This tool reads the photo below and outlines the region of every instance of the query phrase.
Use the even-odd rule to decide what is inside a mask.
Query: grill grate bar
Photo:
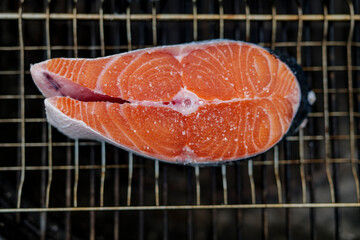
[[[128,179],[127,196],[127,206],[130,206],[131,204],[131,199],[132,187],[133,171],[133,153],[129,152],[128,163],[129,161],[128,174]]]
[[[50,192],[52,180],[53,174],[52,176],[53,171],[52,170],[53,164],[52,159],[53,161],[52,155],[53,157],[52,148],[52,129],[51,125],[47,122],[47,129],[48,135],[47,133],[48,141],[48,167],[49,165],[48,172],[48,180],[46,188],[46,196],[45,207],[49,207],[50,196]],[[46,32],[46,43],[47,47],[46,54],[48,59],[52,58],[51,57],[50,36],[50,22],[49,15],[50,11],[49,8],[51,0],[47,0],[46,10],[46,14],[47,16],[45,24]]]
[[[263,203],[267,203],[268,199],[268,195],[267,188],[268,187],[267,180],[267,167],[266,165],[262,165],[260,170],[261,174],[260,188],[261,190],[261,202]],[[269,213],[268,209],[264,209],[261,209],[262,231],[262,239],[266,239],[265,240],[269,239]],[[260,158],[262,162],[267,160],[267,154],[265,153],[266,154],[262,154]]]
[[[100,206],[104,206],[104,189],[105,185],[106,169],[106,147],[105,142],[101,142],[101,172],[100,189]]]
[[[281,203],[283,202],[282,190],[282,186],[281,179],[279,173],[279,147],[276,145],[274,148],[274,171],[276,183],[278,196],[278,203],[282,204]]]
[[[66,200],[66,207],[71,207],[71,195],[72,191],[71,186],[71,181],[72,173],[70,169],[69,168],[66,172],[66,188],[65,192]],[[66,240],[70,240],[71,238],[71,216],[70,212],[67,212],[65,216],[65,238]],[[66,162],[67,166],[73,166],[72,164],[71,155],[72,149],[69,145],[66,149]]]
[[[251,201],[254,205],[256,203],[255,188],[255,183],[253,173],[253,160],[250,159],[248,162],[248,175],[250,180],[251,194]]]
[[[271,42],[271,49],[274,50],[275,48],[276,37],[277,23],[276,14],[277,16],[276,12],[276,8],[274,4],[274,2],[272,2],[272,25]]]
[[[74,151],[74,164],[75,168],[74,169],[74,178],[73,195],[73,203],[74,207],[77,207],[77,195],[78,191],[79,173],[79,140],[77,139],[75,140]]]
[[[193,40],[196,41],[198,40],[198,29],[197,12],[197,7],[196,0],[192,0],[192,4],[193,8],[192,7],[193,15]]]
[[[174,211],[181,210],[192,210],[215,209],[279,209],[290,208],[288,209],[307,208],[315,209],[322,208],[360,208],[360,203],[305,203],[307,204],[299,203],[285,203],[281,204],[277,203],[273,203],[259,204],[261,203],[254,204],[250,204],[230,204],[226,205],[222,204],[208,205],[182,205],[180,206],[176,205],[144,206],[131,206],[91,207],[60,207],[38,208],[4,208],[0,209],[0,213],[11,213],[34,212],[65,212],[88,211],[143,211],[170,210]]]
[[[89,179],[89,206],[95,206],[95,172],[94,170],[90,170]],[[95,213],[94,211],[90,211],[89,214],[89,230],[88,228],[89,234],[89,239],[94,240],[95,238],[96,231],[95,226]],[[93,164],[95,163],[95,152],[94,147],[91,147],[90,150],[90,163]]]
[[[155,189],[154,187],[155,193],[155,205],[158,206],[159,206],[159,160],[155,160],[154,162],[155,168],[154,166],[155,176]]]
[[[302,47],[308,47],[306,46],[315,47],[320,47],[324,44],[328,46],[342,46],[347,47],[347,41],[334,40],[332,41],[330,40],[325,43],[318,41],[313,40],[311,41],[300,41],[299,43],[296,41],[284,41],[271,43],[260,41],[256,44],[265,47],[271,47],[272,45],[276,47],[295,47],[299,44]],[[30,51],[47,50],[48,46],[46,45],[26,45],[23,50]],[[104,46],[104,50],[128,50],[128,45],[123,45],[117,44],[115,45],[108,45]],[[101,50],[102,46],[95,44],[93,45],[79,45],[76,47],[80,50]],[[72,50],[75,48],[72,44],[71,46],[67,45],[51,45],[50,48],[52,50]],[[0,51],[18,51],[22,48],[18,46],[13,46],[7,45],[9,46],[0,46]],[[131,49],[136,49],[152,47],[155,46],[152,44],[150,45],[133,45]],[[359,47],[360,45],[360,41],[352,41],[350,46]],[[26,75],[30,73],[29,71],[25,71]],[[327,66],[330,67],[339,67],[337,66]],[[358,67],[357,65],[353,67]],[[10,73],[13,71],[9,71]]]
[[[52,167],[52,129],[50,124],[46,122],[45,118],[40,120],[44,121],[43,128],[42,141],[46,143],[46,131],[47,129],[48,146],[47,150],[48,164],[48,177],[46,186],[45,188],[46,178],[46,172],[42,170],[41,179],[41,194],[42,204],[45,208],[49,207],[50,196],[50,192],[52,180],[52,172],[53,174]],[[49,14],[50,10],[49,9],[49,5],[51,0],[47,0],[46,11],[47,16],[45,24],[45,39],[47,47],[46,53],[46,57],[49,59],[51,57],[50,42],[50,33]],[[40,224],[41,240],[46,239],[47,217],[47,212],[42,212],[40,218]],[[46,153],[45,147],[42,152],[42,164],[46,166]],[[25,97],[26,100],[26,94]],[[44,194],[45,191],[45,196]]]
[[[114,206],[119,206],[120,204],[120,196],[119,192],[120,186],[119,184],[120,180],[119,172],[119,168],[115,168],[114,171],[114,189],[113,187],[114,195]],[[119,211],[115,211],[114,214],[114,229],[113,227],[114,235],[114,240],[118,240],[120,235],[119,230],[120,224],[120,220],[119,222],[120,215]],[[120,149],[116,148],[114,150],[114,158],[115,164],[119,164],[119,150]]]
[[[308,181],[309,199],[310,202],[315,202],[314,185],[312,177],[313,169],[313,165],[310,165],[307,169],[308,176],[307,181]],[[310,238],[313,240],[315,239],[316,229],[315,227],[316,209],[309,208],[309,218]],[[306,60],[304,64],[307,67],[312,65],[313,60],[310,54],[311,54],[311,50],[309,47],[305,47],[305,58]],[[304,25],[304,35],[305,41],[310,41],[311,37],[310,38],[311,30],[309,23],[310,22],[305,22]],[[308,146],[309,150],[309,157],[314,158],[315,154],[314,147],[314,142],[309,142]],[[314,123],[311,121],[309,121],[309,133],[313,135],[315,131],[314,127]],[[309,12],[309,1],[305,1],[304,4],[304,12]],[[306,76],[310,83],[314,82],[313,81],[312,74],[307,74]]]
[[[222,0],[213,0],[209,2],[209,13],[214,14],[217,12],[214,6],[216,1],[218,5],[218,10],[217,14],[219,14],[218,29],[218,36],[215,28],[216,26],[214,22],[210,22],[209,25],[210,28],[209,35],[210,38],[223,38],[224,34],[224,30],[223,9]],[[217,173],[220,168],[212,168],[210,174],[211,180],[211,203],[216,205],[217,201]],[[218,212],[215,208],[210,210],[211,218],[211,223],[210,221],[212,239],[214,240],[218,239]],[[226,166],[222,166],[221,170],[222,180],[222,190],[223,194],[225,194],[224,190],[224,186],[226,178],[225,174],[227,173],[222,171]],[[196,194],[200,194],[200,187],[198,193]],[[223,195],[225,202],[225,196]],[[226,151],[226,148],[223,149]],[[199,202],[200,205],[200,199]]]
[[[273,150],[274,152],[274,172],[278,195],[278,202],[281,203],[283,202],[282,192],[282,188],[281,179],[279,173],[279,149],[278,145],[276,146],[275,146]],[[276,5],[275,7],[275,2],[276,1],[272,2],[272,25],[271,44],[271,50],[275,50],[276,37],[277,27],[278,26],[276,16],[277,16]],[[285,39],[281,39],[287,41],[286,37]],[[282,6],[284,8],[286,4]]]
[[[12,118],[8,119],[4,118],[6,119],[0,119],[0,123],[21,123],[22,121],[22,119],[20,118]],[[47,122],[46,119],[47,118],[27,118],[26,120],[25,118],[25,123],[34,122]]]
[[[41,171],[41,188],[40,197],[41,205],[42,207],[46,207],[46,188],[47,176],[46,178],[47,172],[45,171]],[[40,235],[40,239],[43,240],[46,238],[47,217],[47,212],[42,212],[44,213],[40,213],[40,221],[39,225]],[[47,148],[42,148],[41,153],[41,163],[43,166],[46,165],[47,157]],[[42,131],[41,138],[43,142],[47,141],[46,139],[47,135],[46,133],[47,123],[43,123],[42,126]]]
[[[291,187],[290,188],[292,172],[290,170],[290,166],[286,165],[284,167],[285,172],[284,181],[285,202],[290,203],[292,202],[292,196],[290,191]],[[291,215],[293,211],[290,209],[285,209],[285,231],[286,237],[287,239],[291,239],[292,234],[292,230],[291,226],[293,221],[292,220]],[[292,158],[290,157],[291,153],[290,149],[291,149],[289,142],[285,140],[284,143],[284,154],[287,159]]]
[[[228,204],[228,195],[227,178],[227,169],[225,165],[222,165],[221,167],[222,179],[223,195],[223,200],[224,204]]]
[[[236,199],[239,204],[241,204],[243,201],[243,180],[242,182],[243,176],[243,171],[242,173],[243,168],[240,164],[236,164]],[[236,214],[236,235],[237,239],[241,239],[241,237],[243,234],[243,214],[241,209],[237,209]]]
[[[191,168],[187,168],[186,170],[187,176],[186,193],[187,191],[187,203],[190,205],[194,205],[194,194],[192,186],[193,186],[192,182],[194,177],[193,172]],[[193,217],[192,218],[193,212],[194,211],[188,210],[187,213],[187,217],[186,221],[187,227],[187,239],[192,239],[193,233],[192,223]]]
[[[212,239],[214,240],[218,239],[218,212],[216,209],[212,209],[211,212],[211,219]],[[223,15],[224,13],[223,2],[222,0],[218,0],[217,3],[218,3],[219,25],[219,33],[218,38],[224,38],[224,20]],[[224,164],[221,168],[222,183],[223,201],[224,204],[228,204],[227,185],[227,174],[226,167]],[[216,173],[218,169],[212,169],[211,174],[212,204],[216,204],[217,200],[217,195],[216,190],[217,182]],[[214,5],[214,1],[210,1],[210,13],[215,13]],[[215,38],[216,35],[214,26],[212,26],[212,30],[210,31],[211,35],[210,34],[211,38]],[[196,194],[200,194],[200,188],[199,186],[199,190]],[[198,203],[199,205],[200,203],[200,198]],[[223,150],[226,151],[226,148]]]
[[[77,13],[77,0],[73,0],[73,8],[72,10],[73,14],[71,15],[73,30],[72,32],[73,36],[73,42],[74,50],[73,48],[74,53],[74,57],[77,58],[78,56],[78,46],[77,29],[77,22],[78,18]]]
[[[245,25],[246,29],[246,42],[250,42],[250,16],[251,18],[250,11],[250,7],[247,0],[246,2],[245,0],[245,13],[246,27]]]
[[[325,145],[325,161],[326,173],[329,185],[330,190],[331,202],[335,203],[335,197],[333,180],[330,170],[331,172],[331,167],[328,161],[328,160],[331,156],[330,150],[331,150],[330,146],[329,119],[328,93],[328,80],[327,57],[327,46],[324,44],[322,47],[322,62],[323,70],[322,75],[323,73],[323,90],[324,112],[324,125],[325,131],[324,135]],[[328,9],[326,3],[324,6],[324,14],[325,18],[324,23],[323,38],[323,42],[327,42],[328,30],[328,21],[326,16],[328,15]]]
[[[17,99],[21,98],[21,95],[0,95],[0,100],[5,99]],[[25,99],[43,99],[45,98],[41,95],[24,95]],[[29,118],[25,119],[26,120]]]
[[[339,186],[338,175],[339,177],[338,164],[333,162],[331,165],[332,169],[332,173],[334,192],[334,201],[339,203]],[[340,223],[341,221],[338,208],[333,208],[334,218],[334,233],[335,239],[340,239]],[[328,47],[328,57],[327,61],[328,65],[334,65],[335,61],[335,50],[333,46]],[[338,135],[338,118],[329,118],[330,128],[334,135]],[[336,95],[332,93],[329,93],[329,106],[330,112],[335,111],[336,107],[335,102],[336,104]],[[329,21],[328,26],[328,31],[327,36],[328,34],[327,40],[334,40],[334,23]],[[329,71],[328,78],[328,88],[332,88],[332,87],[336,86],[335,77],[333,73]],[[330,155],[332,156],[338,154],[339,150],[337,146],[334,141],[330,143],[330,151],[331,149]],[[329,13],[334,11],[334,2],[329,0],[328,9]]]
[[[305,159],[304,154],[305,156],[304,149],[304,143],[303,128],[299,129],[299,149],[300,167],[300,172],[302,191],[302,202],[305,203],[306,203],[307,199],[307,189],[305,176]]]
[[[217,169],[213,168],[215,169],[211,169],[211,204],[213,204],[213,205],[217,203],[217,190],[216,192],[217,179],[216,177]],[[215,209],[211,209],[210,214],[211,212],[211,226],[213,239],[217,239],[217,220],[218,222],[217,210]]]
[[[214,21],[222,19],[228,21],[250,20],[255,21],[273,21],[273,14],[250,14],[245,12],[245,14],[222,14],[222,16],[219,14],[197,14],[196,20],[201,21]],[[326,15],[320,14],[304,14],[300,16],[302,21],[350,21],[352,17],[348,14],[330,14]],[[73,11],[73,13],[50,13],[50,20],[71,20],[75,18],[79,20],[98,20],[101,18],[100,14],[84,14]],[[132,14],[127,17],[128,13],[124,14],[120,13],[114,14],[103,14],[103,19],[109,21],[131,20],[136,21],[152,20],[153,18],[152,14]],[[194,20],[193,14],[156,14],[156,21],[185,21]],[[47,16],[45,13],[23,13],[21,17],[25,20],[45,20]],[[274,18],[278,21],[299,21],[299,16],[296,14],[277,14]],[[17,20],[19,15],[16,13],[11,13],[0,13],[0,20]],[[354,14],[353,18],[356,22],[360,20],[360,14]]]
[[[132,50],[131,35],[131,24],[130,19],[131,21],[130,11],[130,7],[129,5],[126,9],[126,27],[127,37],[128,45],[127,47],[128,51]]]
[[[357,201],[360,202],[360,192],[359,179],[356,167],[355,158],[356,160],[355,154],[356,150],[355,141],[355,132],[354,119],[353,86],[353,80],[351,64],[352,65],[351,43],[353,36],[355,23],[353,18],[351,17],[347,46],[347,58],[348,70],[347,68],[348,82],[349,113],[350,131],[350,149],[351,163],[352,173],[355,181],[356,193]],[[350,13],[352,17],[354,16],[354,7],[352,1],[347,1],[349,7]]]
[[[356,22],[354,28],[354,41],[359,41],[360,39],[360,26],[359,22]],[[354,102],[355,106],[355,114],[360,112],[360,95],[356,93],[355,97],[356,97]],[[354,72],[354,84],[353,94],[355,89],[355,88],[359,86],[360,80],[360,72],[358,72],[360,71]],[[355,48],[353,55],[355,57],[354,62],[358,65],[360,65],[360,50],[359,48]],[[360,1],[358,0],[353,1],[353,6],[354,10],[358,10],[360,5]],[[356,159],[355,160],[360,158],[360,154],[359,152],[360,146],[360,142],[356,140],[356,147],[358,151],[356,155]],[[355,126],[358,126],[359,126],[359,118],[356,118]],[[360,172],[359,164],[356,165],[358,176]],[[360,213],[359,209],[357,212],[359,213],[357,220],[358,218],[359,220]],[[357,127],[355,132],[358,132],[358,127]],[[360,232],[358,229],[357,233],[360,234]],[[352,166],[352,170],[353,172],[353,168]]]
[[[194,168],[195,174],[196,190],[196,205],[200,205],[200,190],[201,192],[200,185],[200,173],[199,166],[195,166]]]
[[[300,168],[300,172],[302,191],[302,202],[306,204],[307,196],[307,192],[305,176],[305,169],[304,162],[305,156],[304,158],[305,153],[304,148],[304,132],[303,128],[299,128],[299,148]],[[303,21],[301,17],[303,14],[302,8],[299,2],[297,0],[297,8],[299,17],[298,24],[297,39],[296,56],[297,60],[296,58],[298,64],[301,65],[302,61],[301,48],[300,44],[302,39],[303,25]]]
[[[131,204],[132,185],[133,175],[133,153],[129,152],[128,158],[129,164],[128,175],[128,179],[127,198],[127,206],[130,206]],[[128,44],[127,49],[128,51],[132,50],[132,46],[131,29],[131,17],[130,13],[131,13],[130,7],[130,3],[128,3],[126,7],[126,32],[127,42]],[[140,213],[139,213],[140,215],[142,214]],[[141,190],[141,185],[140,188]],[[141,228],[141,223],[140,226]]]
[[[222,0],[218,0],[219,8],[219,38],[224,38],[224,11],[223,4]]]
[[[162,189],[163,189],[162,193],[163,199],[163,204],[161,204],[165,206],[168,205],[168,199],[167,201],[168,195],[168,185],[167,180],[168,182],[167,175],[167,167],[165,164],[162,169],[163,169],[162,173],[163,179],[163,185]],[[165,210],[163,212],[163,239],[165,240],[169,239],[168,236],[168,212],[169,211]]]
[[[26,171],[37,171],[50,170],[50,166],[32,166],[28,165],[24,167]],[[52,166],[51,169],[54,170],[73,170],[77,167],[73,165],[61,165],[59,166]],[[90,164],[91,165],[80,165],[79,168],[81,170],[92,170],[94,169],[101,170],[102,166]],[[12,166],[8,167],[0,167],[0,171],[17,171],[21,170],[21,166]],[[105,168],[108,169],[121,169],[128,168],[128,165],[121,165],[118,164],[114,165],[106,165]],[[140,167],[142,166],[135,165],[135,167]],[[351,160],[346,160],[349,161]]]
[[[25,147],[44,147],[48,146],[48,143],[25,143]],[[51,145],[54,146],[74,146],[75,144],[75,142],[55,142]],[[2,143],[1,142],[0,147],[20,147],[23,145],[20,143]],[[99,143],[95,142],[79,142],[78,145],[81,146],[92,146],[99,145]]]
[[[21,97],[20,100],[20,108],[21,122],[20,126],[21,144],[21,151],[20,156],[21,166],[20,181],[18,185],[17,204],[17,208],[20,208],[21,204],[21,199],[24,181],[25,181],[25,125],[25,100],[24,95],[25,91],[24,80],[25,59],[24,52],[23,27],[22,18],[23,10],[23,6],[24,0],[20,0],[18,11],[18,30],[19,36],[20,58],[20,89],[19,89]]]
[[[121,198],[120,191],[120,168],[115,167],[114,170],[114,185],[113,189],[114,193],[114,206],[120,206],[120,196]],[[119,229],[121,225],[120,219],[120,215],[121,216],[119,211],[115,211],[114,214],[114,226],[113,228],[114,240],[118,240],[122,234]],[[118,148],[114,148],[114,163],[119,166],[120,151]],[[102,47],[104,52],[106,51],[105,40],[104,32],[99,32],[101,33],[101,41],[105,41],[104,42]],[[116,33],[113,38],[114,38],[114,43],[119,44],[120,40],[120,36]],[[117,24],[113,26],[112,31],[115,31],[114,32],[118,31],[118,24]],[[101,1],[100,10],[103,14],[103,7],[104,1]],[[104,19],[102,15],[102,22],[100,23],[102,26],[103,31],[104,29]],[[128,164],[123,164],[124,168],[128,168]],[[112,1],[112,8],[115,9],[113,5],[115,1]],[[109,163],[106,167],[106,169],[110,167]]]
[[[153,45],[156,46],[157,46],[157,20],[156,15],[157,17],[156,8],[156,1],[153,1],[152,6],[152,35]]]
[[[50,193],[53,176],[52,147],[52,128],[50,124],[46,122],[46,118],[40,120],[44,121],[43,128],[43,142],[46,142],[45,134],[47,129],[47,139],[48,145],[47,149],[48,169],[48,175],[47,179],[46,188],[45,187],[46,175],[45,171],[42,172],[42,199],[46,198],[43,201],[43,205],[45,208],[49,208],[50,197]],[[50,35],[50,29],[49,12],[50,14],[49,6],[51,0],[47,0],[46,13],[47,17],[45,23],[45,39],[47,48],[46,49],[46,56],[48,59],[51,58]],[[40,225],[41,239],[46,239],[47,219],[47,213],[41,213],[40,221]],[[43,155],[45,158],[46,154],[44,151]],[[44,159],[44,166],[46,160]],[[45,188],[45,195],[43,193]],[[25,97],[26,100],[26,94]]]
[[[143,167],[139,169],[139,191],[138,189],[139,197],[139,205],[143,206],[144,204],[144,169]],[[140,210],[138,214],[139,214],[139,238],[140,240],[144,239],[144,226],[145,228],[144,219],[144,211]],[[143,162],[143,158],[139,161],[142,163]]]
[[[156,8],[156,3],[154,0],[152,3],[152,41],[154,46],[157,46],[157,22],[156,15],[157,17]],[[154,187],[155,195],[155,205],[158,206],[159,206],[160,202],[159,191],[159,160],[155,160],[154,162],[155,180],[155,189]]]
[[[104,19],[103,8],[104,0],[101,0],[99,10],[99,28],[101,48],[101,56],[105,56],[105,49],[104,32]]]
[[[324,44],[320,41],[308,41],[304,42],[302,41],[298,43],[294,41],[284,41],[282,42],[274,42],[273,45],[275,47],[295,47],[299,45],[302,47],[312,46],[310,47],[320,47]],[[26,51],[32,51],[47,50],[47,45],[38,45],[36,46],[28,45],[22,48]],[[102,46],[94,44],[95,45],[78,45],[77,48],[79,50],[102,50]],[[104,46],[104,50],[128,50],[128,45],[108,45]],[[327,41],[324,45],[331,46],[336,46],[340,47],[342,46],[347,47],[347,41]],[[49,48],[52,50],[74,50],[75,46],[57,45],[53,45]],[[0,46],[0,51],[19,51],[22,49],[18,46]],[[303,71],[322,71],[322,66],[303,67]],[[18,75],[21,71],[13,70],[6,71],[0,71],[1,75]],[[135,49],[148,48],[156,45],[133,45],[131,49]],[[329,69],[341,71],[348,66],[328,66]],[[264,47],[271,47],[273,43],[262,42],[258,42],[257,45]],[[350,46],[358,47],[360,46],[360,42],[353,41]],[[360,66],[352,66],[353,70],[358,70]],[[31,74],[28,70],[24,74]]]
[[[73,195],[73,204],[76,208],[78,204],[77,199],[78,190],[79,178],[79,141],[80,140],[76,139],[74,145],[74,161],[75,169],[74,174],[75,174],[74,178]],[[75,58],[79,57],[78,56],[78,51],[77,30],[77,0],[73,0],[72,11],[72,34],[73,38],[72,39],[74,48],[73,49],[73,53]]]
[[[73,170],[77,167],[73,165],[59,165],[57,166],[53,166],[51,167],[53,171],[64,171]],[[32,166],[28,165],[24,167],[26,171],[49,171],[50,167],[48,166]],[[328,163],[334,163],[347,164],[351,163],[351,158],[330,158]],[[294,159],[292,160],[279,160],[279,165],[301,165],[301,159]],[[79,168],[81,170],[101,170],[101,165],[93,165],[80,165]],[[304,165],[319,164],[323,164],[323,159],[307,159],[302,162]],[[128,168],[128,165],[120,164],[116,164],[112,165],[106,165],[105,168],[108,169],[123,169]],[[10,166],[8,167],[0,167],[0,171],[20,171],[22,166]],[[253,163],[255,166],[272,165],[275,163],[271,160],[267,160],[269,161],[257,162]],[[133,168],[139,168],[143,166],[135,164]],[[355,160],[355,164],[360,164],[360,160]],[[240,163],[240,165],[244,165],[246,163]]]

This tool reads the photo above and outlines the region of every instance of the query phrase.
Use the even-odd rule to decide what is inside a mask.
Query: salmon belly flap
[[[294,74],[287,65],[264,49],[252,44],[226,40],[201,43],[195,43],[146,49],[95,59],[69,59],[61,58],[48,60],[32,66],[31,73],[35,83],[46,98],[45,105],[49,122],[71,138],[84,138],[104,141],[141,155],[170,162],[193,163],[214,163],[247,158],[265,152],[282,139],[289,129],[300,105],[301,97],[300,85]]]

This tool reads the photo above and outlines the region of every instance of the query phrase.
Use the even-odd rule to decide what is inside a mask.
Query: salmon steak
[[[144,49],[95,59],[63,58],[52,59],[32,65],[30,70],[34,82],[45,97],[45,106],[48,121],[61,132],[73,139],[88,139],[104,141],[140,155],[169,162],[196,164],[203,163],[217,163],[253,157],[270,149],[287,134],[297,127],[304,118],[308,109],[307,90],[300,67],[292,60],[287,63],[265,49],[254,44],[228,40],[215,40],[211,41]]]

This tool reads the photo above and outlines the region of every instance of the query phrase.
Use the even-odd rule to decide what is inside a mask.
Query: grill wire
[[[360,239],[359,145],[360,37],[360,1],[228,1],[224,0],[148,1],[83,0],[51,1],[22,0],[18,1],[0,1],[0,127],[2,134],[0,138],[0,237],[7,239],[117,239],[122,238],[157,239],[260,239]],[[46,122],[42,96],[33,84],[29,72],[30,64],[54,57],[98,57],[140,48],[224,37],[256,43],[269,48],[287,52],[303,66],[307,79],[318,98],[309,116],[307,126],[296,135],[288,137],[269,152],[248,161],[240,161],[218,167],[197,167],[172,165],[139,157],[106,144],[84,140],[77,141],[69,140]]]

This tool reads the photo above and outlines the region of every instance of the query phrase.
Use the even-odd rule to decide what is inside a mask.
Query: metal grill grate
[[[0,6],[0,27],[2,34],[0,41],[0,149],[1,156],[0,164],[0,233],[7,237],[83,239],[133,237],[175,239],[260,238],[319,239],[359,238],[360,206],[359,176],[360,58],[360,1],[302,1],[257,1],[194,0],[180,1],[120,1],[108,0],[90,1],[78,0],[70,1],[47,0],[43,1],[21,0],[23,1],[1,1]],[[224,37],[253,42],[263,46],[289,52],[302,66],[318,100],[309,116],[307,127],[299,131],[298,135],[291,136],[267,153],[257,158],[219,167],[195,167],[175,166],[142,158],[102,143],[69,140],[46,123],[43,107],[43,99],[32,82],[29,72],[30,64],[54,57],[97,57],[145,47]]]

